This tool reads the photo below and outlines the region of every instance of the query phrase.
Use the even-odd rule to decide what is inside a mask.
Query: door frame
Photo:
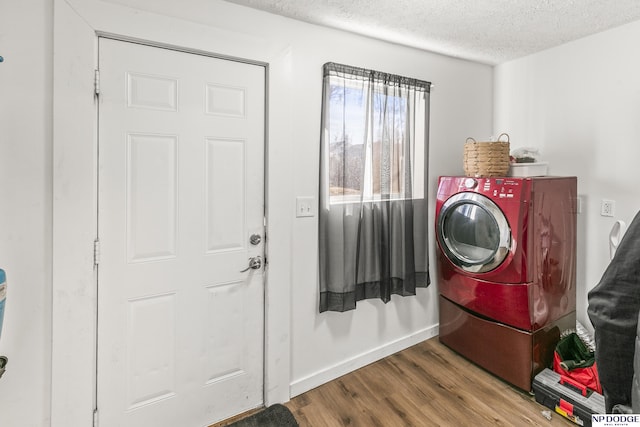
[[[96,389],[97,275],[93,265],[93,242],[97,235],[97,124],[97,104],[94,97],[94,74],[98,61],[98,37],[103,36],[153,45],[266,66],[265,169],[265,211],[268,244],[265,248],[270,265],[265,273],[264,368],[263,392],[265,405],[284,402],[290,399],[290,344],[291,237],[293,225],[292,179],[291,92],[289,81],[292,65],[292,54],[290,46],[251,37],[246,34],[136,10],[96,0],[54,0],[53,85],[53,241],[52,245],[53,283],[52,311],[51,426],[92,425],[96,403]],[[278,97],[270,97],[269,93],[278,93]]]

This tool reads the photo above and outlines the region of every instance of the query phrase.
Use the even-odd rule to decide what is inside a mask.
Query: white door
[[[264,244],[264,143],[265,67],[119,41],[99,38],[100,93],[99,98],[99,129],[98,224],[100,247],[98,274],[97,400],[99,425],[111,427],[122,426],[186,427],[205,426],[263,404],[263,268],[245,270],[251,257],[262,257]]]

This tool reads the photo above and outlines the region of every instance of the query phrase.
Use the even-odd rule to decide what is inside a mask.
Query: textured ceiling
[[[640,19],[640,0],[226,0],[226,1],[307,22],[348,31],[404,45],[457,57],[490,64],[497,64],[556,46],[573,40]]]

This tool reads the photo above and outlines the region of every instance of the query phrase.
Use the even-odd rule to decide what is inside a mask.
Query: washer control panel
[[[528,202],[522,199],[524,195],[529,194],[526,198],[530,198],[529,189],[532,178],[524,177],[476,177],[454,176],[441,176],[439,182],[437,199],[441,200],[445,200],[455,194],[462,192],[472,192],[477,193],[494,200],[516,200],[519,202]]]
[[[509,199],[518,198],[521,192],[522,180],[518,179],[504,178],[483,178],[479,183],[476,191],[477,191],[491,198],[504,199]]]
[[[439,188],[439,193],[451,195],[459,192],[468,191],[481,194],[492,199],[519,199],[528,178],[510,177],[506,178],[498,177],[487,178],[463,177],[449,177],[444,180],[443,187]]]

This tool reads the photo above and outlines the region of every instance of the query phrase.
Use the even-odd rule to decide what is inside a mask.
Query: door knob
[[[255,256],[257,257],[253,257],[249,258],[249,262],[248,267],[241,271],[240,272],[242,273],[247,271],[251,269],[255,269],[253,270],[260,269],[262,266],[262,260],[261,256]]]

